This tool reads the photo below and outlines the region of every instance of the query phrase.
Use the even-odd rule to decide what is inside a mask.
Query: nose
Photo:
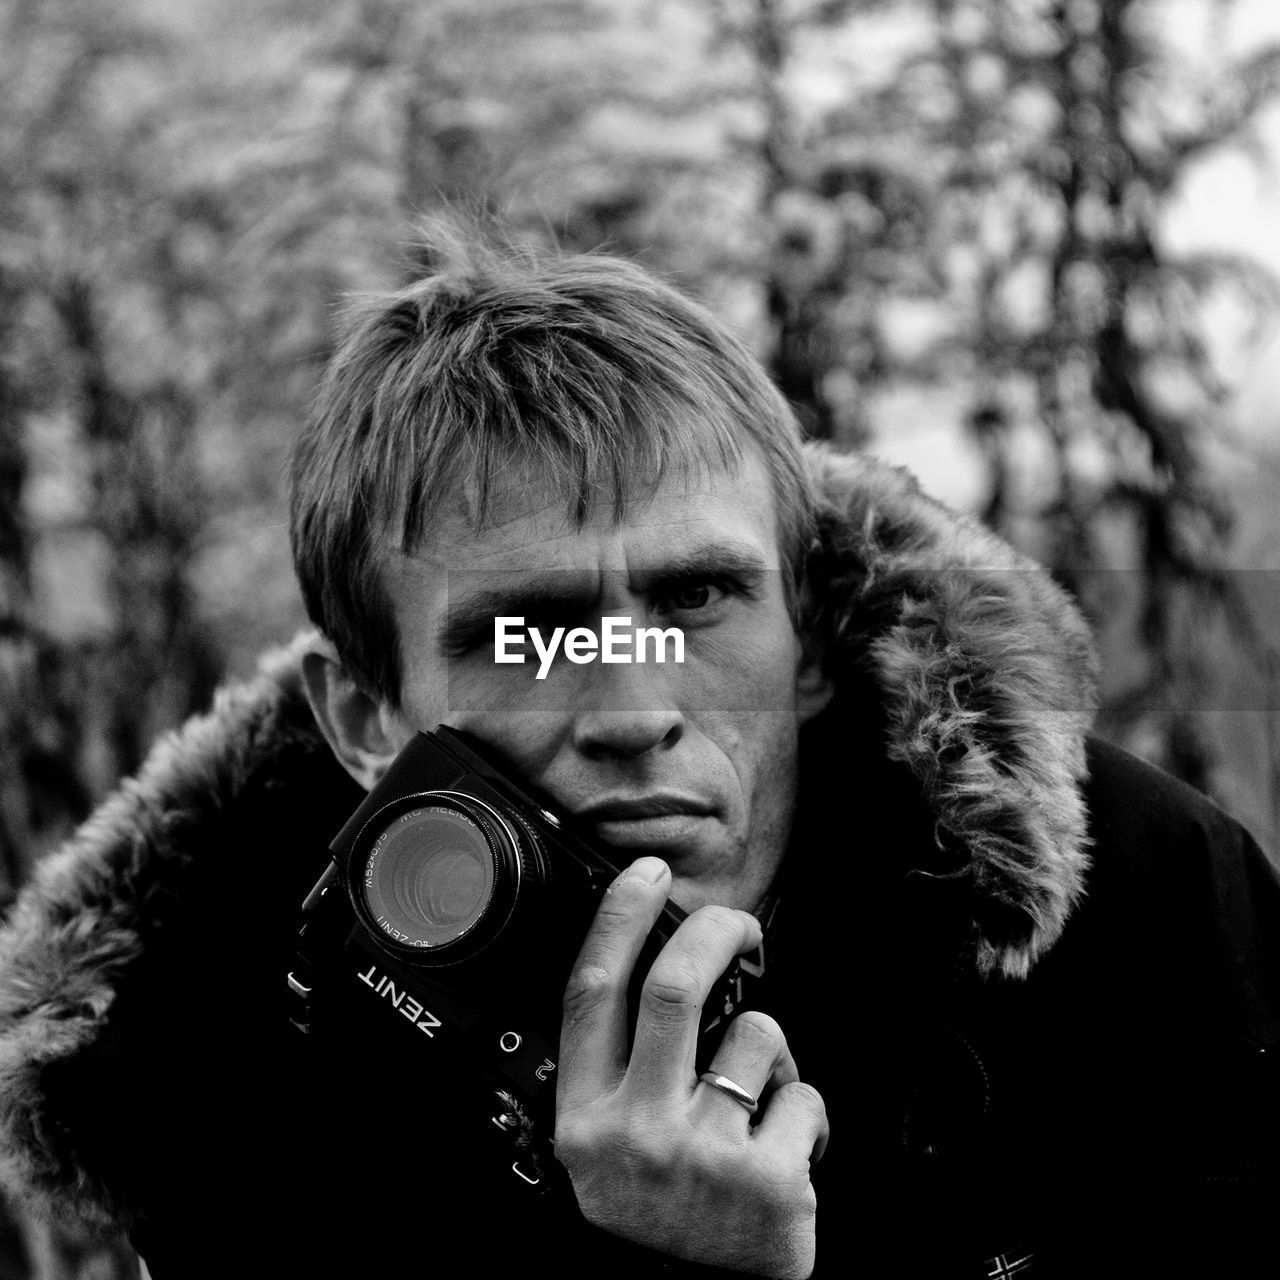
[[[585,694],[574,724],[575,747],[590,759],[636,758],[656,749],[673,747],[683,736],[685,725],[684,715],[661,680],[646,676],[637,666],[598,667],[589,690]]]

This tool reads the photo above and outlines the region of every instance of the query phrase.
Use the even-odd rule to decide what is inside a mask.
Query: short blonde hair
[[[561,479],[567,512],[580,528],[603,497],[618,519],[670,472],[737,464],[748,446],[759,450],[773,484],[780,546],[794,611],[797,581],[814,522],[796,418],[759,363],[725,325],[702,307],[631,261],[595,254],[567,256],[504,242],[487,230],[441,221],[424,228],[422,255],[431,270],[408,287],[353,304],[291,463],[291,531],[295,567],[310,616],[334,644],[349,672],[368,690],[396,705],[402,662],[393,614],[380,578],[380,549],[389,543],[407,552],[421,545],[443,495],[466,477],[479,494],[478,527],[484,527],[490,478],[514,453],[527,457]]]

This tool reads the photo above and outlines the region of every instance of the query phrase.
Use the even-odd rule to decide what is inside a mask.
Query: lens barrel
[[[505,927],[527,882],[540,880],[545,864],[526,826],[472,796],[441,791],[403,797],[373,815],[358,839],[349,871],[352,902],[376,938],[392,951],[418,964],[452,964],[485,949]]]

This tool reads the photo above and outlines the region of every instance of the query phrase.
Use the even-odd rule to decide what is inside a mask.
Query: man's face
[[[655,853],[671,864],[674,899],[689,911],[710,902],[752,910],[770,885],[785,850],[795,799],[798,724],[817,709],[814,695],[799,696],[798,683],[808,672],[788,610],[777,545],[772,488],[763,464],[752,452],[734,470],[718,469],[695,479],[669,478],[616,522],[607,499],[580,530],[567,521],[563,493],[543,476],[515,464],[494,483],[486,528],[477,533],[472,496],[458,492],[415,554],[388,556],[384,571],[404,654],[399,724],[403,733],[444,724],[473,733],[504,753],[527,779],[591,825],[600,837],[632,857]],[[560,653],[539,680],[540,661],[526,637],[524,665],[496,663],[493,620],[521,616],[548,639],[555,626],[599,628],[603,616],[629,616],[634,626],[683,629],[685,662],[648,662],[575,664]]]

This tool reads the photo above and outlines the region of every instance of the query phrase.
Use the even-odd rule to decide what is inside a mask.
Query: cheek
[[[554,682],[554,672],[545,682],[534,679],[539,668],[536,655],[527,655],[524,664],[496,662],[491,646],[464,655],[440,659],[419,684],[439,718],[454,727],[465,728],[465,722],[478,723],[524,713],[545,713],[555,704],[548,694]]]
[[[402,681],[400,701],[403,715],[415,729],[426,731],[445,721],[447,717],[447,705],[446,686],[438,672],[431,671],[422,663],[408,664]]]
[[[685,705],[705,736],[715,743],[737,778],[753,825],[768,811],[786,808],[793,787],[799,724],[795,673],[801,649],[788,620],[772,627],[748,626],[718,636],[714,642],[691,652],[685,676]]]
[[[524,681],[506,676],[495,679],[491,673],[488,679],[457,679],[452,684],[442,721],[450,727],[473,735],[503,754],[520,773],[532,780],[539,780],[554,759],[564,735],[563,715],[554,713],[565,701],[545,696],[543,684],[538,685],[536,694],[529,694]]]
[[[796,714],[796,675],[800,654],[799,643],[788,619],[769,618],[763,622],[749,615],[735,625],[692,636],[687,646],[685,678],[689,687],[707,702],[774,722]]]

